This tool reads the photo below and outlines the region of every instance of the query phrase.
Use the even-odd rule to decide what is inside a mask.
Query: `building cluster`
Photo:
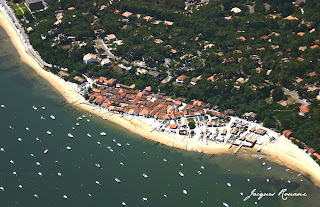
[[[119,83],[114,79],[112,78],[108,80],[104,77],[100,77],[95,80],[98,88],[93,88],[90,94],[89,99],[90,102],[98,105],[111,111],[139,116],[152,117],[158,119],[174,119],[185,116],[192,116],[205,114],[204,109],[212,106],[197,100],[193,100],[193,104],[184,104],[185,99],[174,100],[162,94],[156,94],[151,92],[151,86],[147,87],[142,91],[135,89],[135,85],[128,86]],[[225,114],[217,112],[209,112],[214,113],[218,116],[225,117]]]

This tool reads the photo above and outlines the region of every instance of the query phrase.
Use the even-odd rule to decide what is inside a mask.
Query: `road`
[[[283,87],[283,90],[284,94],[289,96],[295,100],[296,102],[301,104],[302,106],[307,105],[309,104],[306,99],[300,99],[299,94],[295,91],[291,91],[286,88]]]
[[[30,43],[28,37],[25,33],[23,28],[20,26],[19,22],[16,18],[13,10],[7,5],[7,1],[5,0],[0,0],[0,9],[9,19],[12,25],[13,25],[17,32],[19,36],[27,51],[33,56],[34,56],[37,61],[42,65],[48,67],[52,67],[52,64],[50,64],[44,61],[41,57],[38,52],[34,50],[34,49]]]

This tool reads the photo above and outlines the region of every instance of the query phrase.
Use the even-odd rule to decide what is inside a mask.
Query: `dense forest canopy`
[[[233,109],[239,116],[246,112],[252,111],[257,114],[256,118],[266,126],[281,131],[285,129],[292,130],[294,136],[320,152],[320,109],[317,90],[310,90],[310,86],[319,87],[320,64],[319,60],[320,44],[319,32],[320,14],[320,1],[264,0],[249,1],[245,0],[211,0],[206,4],[199,0],[189,6],[182,0],[114,0],[109,2],[102,0],[46,0],[49,6],[45,11],[34,12],[34,16],[20,16],[24,27],[33,29],[29,32],[30,41],[46,61],[69,69],[70,75],[69,79],[77,75],[86,74],[93,77],[103,76],[116,78],[122,83],[130,85],[134,82],[139,90],[151,85],[154,92],[164,92],[173,97],[186,97],[188,101],[196,99],[216,105],[222,110]],[[98,63],[83,64],[83,56],[88,53],[102,55],[101,49],[95,49],[93,41],[98,38],[104,39],[115,55],[122,58],[113,61],[111,66],[102,66]],[[118,64],[130,65],[134,61],[144,61],[149,71],[151,67],[161,73],[157,78],[147,74],[136,75],[137,65],[128,71],[119,69]],[[298,114],[300,104],[293,101],[291,97],[283,92],[283,88],[298,92],[301,99],[306,99],[310,109],[310,113],[303,117]],[[118,45],[106,40],[107,34],[115,34],[118,41],[122,40],[123,44]],[[189,77],[183,85],[175,83],[175,78],[183,74]],[[190,79],[201,76],[195,85],[190,85]],[[173,77],[168,83],[160,83],[169,76]],[[127,11],[133,13],[126,17],[121,14]],[[63,15],[59,23],[58,14]],[[303,79],[297,84],[297,78]],[[165,63],[167,58],[171,64]],[[174,23],[169,25],[166,21]]]

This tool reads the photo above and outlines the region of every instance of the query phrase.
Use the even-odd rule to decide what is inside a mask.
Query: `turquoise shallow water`
[[[233,206],[320,206],[320,189],[316,187],[306,178],[297,176],[299,172],[286,172],[286,167],[267,162],[267,165],[263,166],[264,159],[253,158],[243,151],[236,155],[207,155],[175,149],[161,145],[129,132],[119,126],[95,116],[90,117],[88,113],[68,105],[60,94],[25,64],[21,62],[19,57],[2,28],[0,28],[0,104],[4,104],[7,108],[0,108],[0,147],[4,148],[4,152],[0,151],[0,186],[4,187],[4,191],[0,190],[0,196],[1,206],[121,206],[123,201],[129,206],[191,206],[223,206],[223,202]],[[276,196],[259,200],[251,198],[247,201],[242,200],[254,189],[264,192],[277,192],[285,188],[292,192],[306,192],[309,196],[289,198],[285,201]],[[114,178],[119,178],[123,183],[116,183]],[[102,131],[106,132],[108,136],[99,136]],[[74,135],[73,139],[67,137],[68,132]],[[178,171],[184,172],[184,177],[179,176]],[[95,167],[96,162],[100,164],[102,169]],[[148,174],[149,178],[143,178],[142,173]],[[56,120],[49,119],[51,114],[55,116]],[[48,136],[47,131],[51,131],[54,136]],[[76,119],[83,115],[87,116],[81,120]],[[142,197],[148,198],[148,202],[143,202]],[[188,191],[188,195],[182,194],[184,189]],[[37,107],[37,112],[32,108],[33,104]],[[68,200],[64,199],[62,195],[68,195]],[[72,151],[66,150],[67,146],[71,147]],[[92,134],[91,138],[87,137],[87,133]],[[47,120],[41,120],[41,115]],[[120,148],[116,143],[122,143]],[[45,148],[49,151],[44,154]],[[231,188],[226,184],[231,183]],[[33,195],[38,194],[38,199]],[[26,130],[27,126],[31,131]],[[266,169],[271,166],[271,170]],[[62,176],[57,175],[62,172]],[[270,182],[265,181],[270,178]],[[22,142],[18,141],[21,137]]]

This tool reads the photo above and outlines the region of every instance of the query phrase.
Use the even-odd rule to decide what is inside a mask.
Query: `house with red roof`
[[[307,115],[309,112],[309,105],[304,105],[306,106],[301,106],[300,109],[300,114],[303,116]]]

